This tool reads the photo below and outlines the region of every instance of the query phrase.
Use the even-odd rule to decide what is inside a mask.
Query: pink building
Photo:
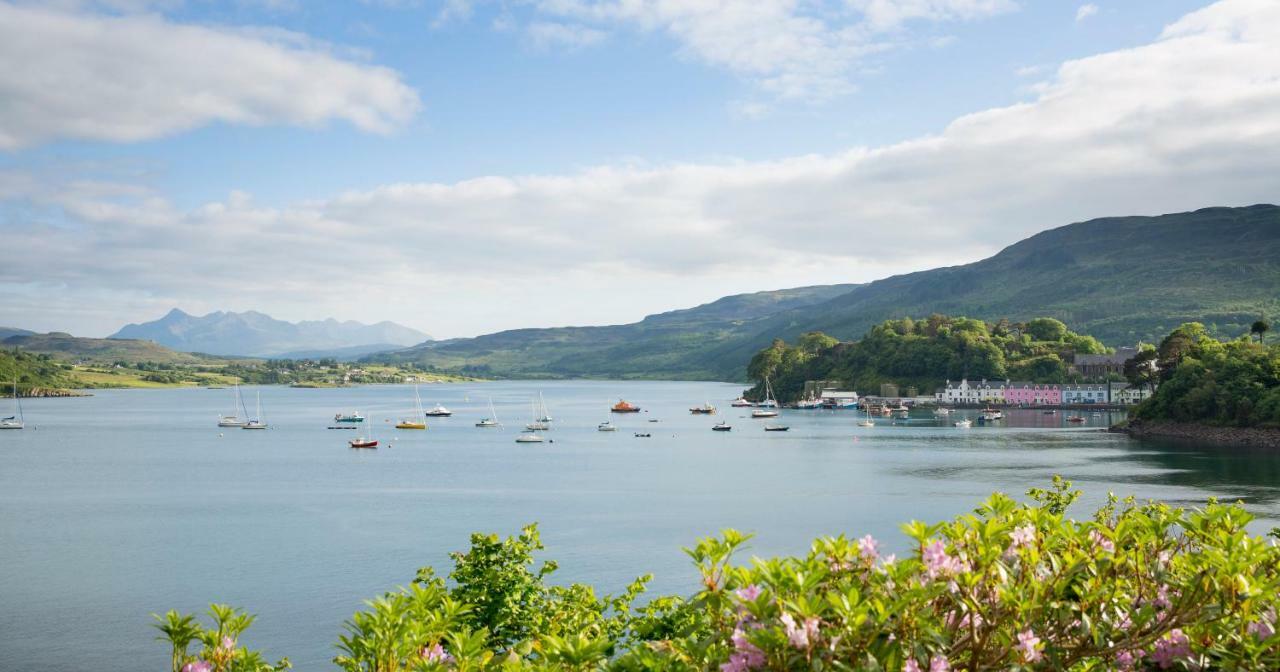
[[[1004,387],[1005,404],[1019,406],[1058,405],[1062,403],[1062,397],[1061,386],[1056,384],[1039,384],[1027,382],[1007,382]]]

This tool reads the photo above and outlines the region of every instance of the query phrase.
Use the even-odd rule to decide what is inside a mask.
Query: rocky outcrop
[[[1222,427],[1191,423],[1132,420],[1127,424],[1113,428],[1113,431],[1123,432],[1134,438],[1166,438],[1181,439],[1213,444],[1255,446],[1280,449],[1280,428],[1260,428]]]

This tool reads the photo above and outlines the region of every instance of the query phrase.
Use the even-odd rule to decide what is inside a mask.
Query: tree
[[[1257,337],[1259,343],[1264,343],[1265,333],[1270,330],[1270,324],[1264,319],[1259,319],[1251,325],[1250,333]]]
[[[1143,348],[1135,356],[1125,361],[1123,366],[1124,376],[1129,383],[1135,387],[1145,387],[1151,392],[1159,378],[1159,369],[1157,365],[1158,352],[1151,348]]]
[[[1034,340],[1039,341],[1061,341],[1067,335],[1068,331],[1067,326],[1061,321],[1051,318],[1036,318],[1028,322],[1026,326],[1027,333],[1031,335]]]

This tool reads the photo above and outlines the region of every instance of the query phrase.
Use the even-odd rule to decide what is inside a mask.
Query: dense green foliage
[[[1280,427],[1280,345],[1265,346],[1246,337],[1224,343],[1210,337],[1204,326],[1198,323],[1187,323],[1174,330],[1161,343],[1155,354],[1160,384],[1154,395],[1135,409],[1133,416],[1142,421],[1171,421],[1245,427],[1257,426]]]
[[[75,386],[67,370],[67,366],[48,355],[27,353],[19,350],[0,350],[0,396],[13,396],[13,381],[17,381],[20,395],[28,395],[35,389],[67,389]]]
[[[969,318],[934,315],[920,321],[909,318],[887,321],[872,328],[859,342],[841,343],[821,333],[803,334],[793,347],[779,339],[753,357],[747,369],[749,379],[761,382],[748,394],[754,398],[762,397],[764,376],[768,376],[778,399],[785,402],[799,399],[808,380],[827,380],[864,394],[878,393],[881,382],[899,383],[901,390],[914,385],[923,394],[930,394],[947,380],[1011,379],[1058,384],[1068,380],[1068,365],[1075,354],[1103,354],[1106,348],[1093,337],[1074,333],[1058,320],[1038,317],[1020,325],[1004,320],[991,324]]]
[[[690,597],[660,597],[637,609],[632,606],[645,586],[642,577],[621,596],[600,598],[587,585],[549,586],[543,581],[556,567],[551,562],[534,569],[533,552],[541,548],[535,527],[509,540],[475,534],[470,551],[453,555],[455,568],[446,582],[425,567],[411,585],[369,601],[347,624],[335,662],[347,672],[566,670],[666,671],[847,670],[902,672],[965,670],[1272,670],[1280,668],[1280,637],[1275,632],[1280,593],[1280,547],[1245,530],[1251,516],[1239,506],[1214,503],[1195,511],[1113,498],[1087,521],[1074,520],[1065,513],[1079,494],[1057,478],[1053,490],[1031,490],[1034,503],[1022,504],[996,493],[970,514],[939,524],[912,522],[903,527],[911,549],[903,559],[883,555],[875,538],[818,538],[805,556],[736,561],[750,537],[729,529],[686,550],[701,575],[701,590]],[[195,637],[188,632],[191,618],[172,612],[161,619],[162,639],[171,643],[174,670],[209,672],[280,669],[235,646],[242,629],[222,626],[239,613],[218,606],[213,614],[220,627]],[[204,643],[199,653],[187,652],[193,641]]]
[[[1156,217],[1103,218],[1052,229],[1015,243],[990,258],[973,263],[890,277],[861,286],[843,285],[734,296],[696,308],[652,316],[638,323],[621,326],[514,330],[479,337],[429,343],[377,359],[491,377],[597,377],[742,380],[743,368],[753,354],[778,337],[793,341],[804,333],[820,331],[850,341],[886,319],[937,313],[1022,321],[1048,315],[1113,345],[1153,341],[1185,321],[1202,321],[1214,335],[1233,337],[1248,330],[1259,313],[1280,314],[1280,207],[1260,205],[1241,208],[1213,208]]]

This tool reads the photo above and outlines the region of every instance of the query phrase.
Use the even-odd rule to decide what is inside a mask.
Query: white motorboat
[[[618,428],[609,421],[605,421],[597,425],[597,430],[603,432],[612,432],[617,431]]]
[[[425,411],[424,415],[431,417],[449,417],[454,413],[442,405],[437,403],[432,409]]]
[[[544,438],[540,435],[535,433],[525,433],[517,436],[515,440],[516,443],[540,443],[544,442]]]
[[[969,419],[962,419],[964,420],[957,421],[953,423],[955,427],[960,428],[968,428],[972,426],[972,421]]]

